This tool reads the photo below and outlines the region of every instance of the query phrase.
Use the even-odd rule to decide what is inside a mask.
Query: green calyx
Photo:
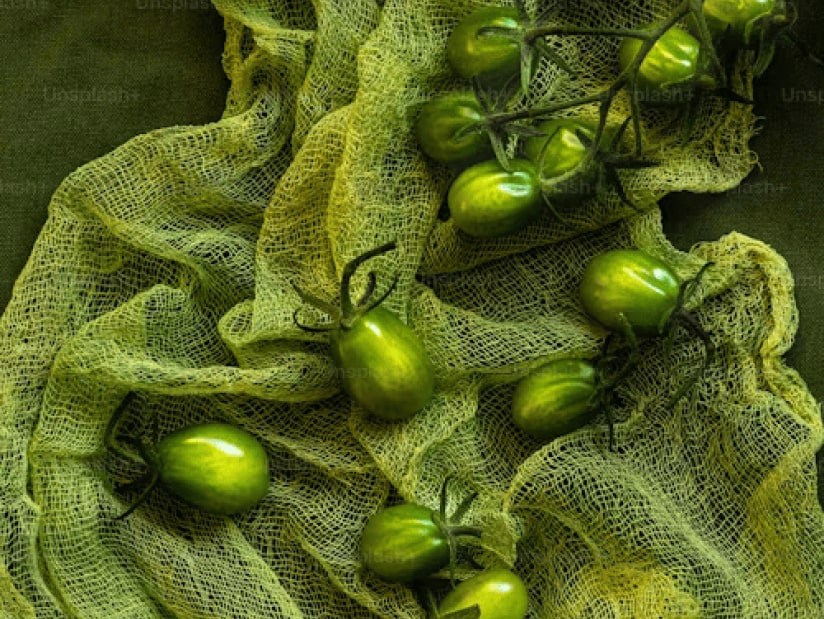
[[[482,534],[482,529],[471,526],[461,525],[460,522],[477,496],[477,493],[472,493],[463,499],[451,516],[446,514],[447,498],[447,486],[452,477],[447,477],[441,487],[438,511],[432,511],[432,519],[441,532],[442,536],[447,540],[450,558],[449,567],[450,579],[454,587],[455,579],[454,569],[457,562],[457,538],[465,536],[480,538]]]
[[[340,306],[338,307],[318,297],[307,292],[293,283],[293,287],[301,300],[331,317],[333,323],[320,326],[312,326],[301,323],[298,318],[300,308],[296,309],[293,315],[294,322],[300,328],[308,332],[324,332],[340,329],[347,330],[363,315],[380,305],[393,291],[398,281],[396,276],[386,291],[376,298],[374,296],[378,277],[374,271],[369,273],[365,292],[357,302],[353,301],[351,293],[351,279],[361,264],[374,257],[387,253],[396,249],[397,245],[394,240],[366,252],[347,263],[343,269],[340,285]]]

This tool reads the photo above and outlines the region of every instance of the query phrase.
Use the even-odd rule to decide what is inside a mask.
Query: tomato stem
[[[645,40],[651,37],[650,31],[642,31],[634,29],[618,28],[602,28],[582,27],[565,25],[563,26],[543,26],[530,29],[525,32],[524,38],[527,44],[532,43],[534,39],[558,35],[585,35],[608,36],[616,36],[630,38],[635,38]]]
[[[561,111],[594,103],[599,103],[599,121],[592,147],[582,163],[590,163],[599,147],[613,101],[622,88],[629,87],[631,115],[635,137],[635,152],[637,157],[644,155],[640,117],[640,104],[637,86],[637,78],[641,65],[660,38],[671,28],[690,13],[694,14],[699,24],[702,47],[710,57],[720,82],[724,83],[726,79],[709,37],[709,31],[702,13],[700,0],[683,0],[669,16],[652,29],[644,30],[617,28],[599,28],[564,26],[551,26],[537,27],[527,31],[525,38],[527,43],[535,39],[557,34],[598,35],[616,36],[640,39],[642,43],[634,59],[605,90],[595,94],[555,103],[547,106],[509,112],[499,112],[488,115],[487,122],[490,126],[501,126],[521,120],[549,117]]]
[[[133,391],[129,391],[126,395],[110,418],[104,433],[104,443],[107,448],[117,455],[133,462],[142,462],[140,457],[131,452],[124,450],[115,439],[116,428],[120,420],[128,407],[134,399],[136,395]]]
[[[468,525],[452,525],[447,527],[450,534],[456,537],[461,536],[466,536],[478,538],[482,537],[483,531],[481,528]]]
[[[125,512],[114,518],[114,520],[122,520],[134,512],[136,508],[144,502],[157,485],[159,481],[159,473],[156,469],[152,469],[151,480],[147,486],[138,497],[128,508]]]
[[[351,296],[351,279],[354,274],[360,265],[371,258],[388,252],[396,249],[397,245],[395,241],[391,241],[371,250],[370,250],[348,262],[343,269],[340,286],[341,320],[341,326],[347,328],[357,316],[356,308]]]

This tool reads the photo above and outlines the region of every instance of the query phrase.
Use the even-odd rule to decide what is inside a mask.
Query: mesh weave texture
[[[0,542],[0,609],[7,618],[423,618],[425,613],[411,589],[382,582],[360,566],[357,541],[367,518],[389,501],[412,500],[435,507],[442,479],[451,473],[450,506],[472,491],[480,493],[465,520],[484,529],[484,537],[467,551],[481,565],[512,565],[530,588],[530,618],[821,618],[824,614],[824,518],[816,500],[814,454],[823,437],[818,406],[799,377],[781,362],[798,325],[790,273],[783,259],[763,243],[734,233],[683,254],[666,242],[655,200],[670,191],[722,191],[738,185],[756,162],[747,145],[756,125],[749,107],[703,98],[690,142],[680,139],[683,114],[676,108],[652,108],[644,114],[645,143],[662,165],[625,175],[626,189],[651,207],[638,215],[614,197],[567,213],[572,223],[560,223],[549,214],[516,236],[471,242],[438,216],[452,173],[428,160],[417,147],[411,127],[420,104],[455,84],[445,61],[445,40],[456,21],[481,3],[448,0],[340,1],[217,0],[228,33],[223,63],[232,84],[223,119],[204,127],[175,127],[144,134],[70,175],[54,194],[43,230],[0,324]],[[683,280],[715,261],[691,306],[719,349],[691,398],[666,406],[684,371],[700,362],[700,344],[680,340],[667,361],[659,341],[643,342],[641,363],[621,389],[615,453],[608,452],[604,419],[542,447],[515,429],[508,413],[517,374],[558,357],[597,355],[606,333],[585,318],[575,291],[588,258],[614,247],[638,247],[671,263]],[[399,251],[373,261],[384,286],[395,273],[401,279],[386,303],[421,335],[438,373],[434,403],[405,424],[376,423],[341,393],[323,335],[306,335],[291,320],[300,303],[290,281],[332,299],[345,262],[393,238]],[[239,424],[262,440],[271,458],[272,486],[252,511],[229,519],[207,515],[160,491],[125,521],[112,520],[136,494],[113,489],[114,482],[136,478],[138,467],[106,453],[101,440],[112,413],[129,390],[138,394],[123,420],[123,432],[149,436],[154,415],[162,435],[191,423],[216,420]],[[615,75],[615,39],[574,36],[554,43],[577,72],[571,79],[545,63],[535,77],[533,105],[603,88]],[[664,17],[673,3],[654,1],[565,3],[564,18],[579,25],[630,26]],[[750,93],[749,56],[742,56],[732,79],[735,90]],[[622,96],[612,112],[619,122],[628,112]],[[532,16],[547,7],[526,3]]]

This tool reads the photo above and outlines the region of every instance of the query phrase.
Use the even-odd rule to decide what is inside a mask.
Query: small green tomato
[[[528,609],[528,593],[525,585],[518,575],[509,570],[497,568],[485,571],[460,583],[443,599],[438,608],[438,618],[449,619],[450,615],[475,607],[479,610],[478,619],[524,619]]]
[[[700,42],[687,31],[678,27],[671,27],[657,40],[641,63],[637,75],[636,88],[639,99],[643,102],[653,104],[677,104],[684,103],[690,99],[695,88],[711,89],[716,87],[716,82],[707,71],[706,63]],[[622,71],[627,69],[637,57],[643,44],[642,40],[634,38],[624,38],[621,43],[619,53],[619,63]]]
[[[218,514],[233,514],[247,510],[257,503],[267,492],[269,485],[269,477],[267,455],[263,447],[252,434],[238,427],[222,423],[205,423],[187,427],[163,437],[154,448],[153,464],[157,470],[160,483],[172,493],[205,511]]]
[[[136,448],[147,469],[143,477],[134,483],[149,480],[147,486],[129,508],[115,519],[123,519],[141,505],[158,484],[195,507],[214,514],[229,515],[248,510],[264,497],[269,487],[268,459],[265,449],[253,435],[238,427],[224,423],[212,422],[188,426],[167,435],[153,445],[134,437],[124,437],[120,439]],[[130,391],[110,419],[105,435],[105,443],[112,452],[133,459],[134,455],[123,450],[116,438],[116,426],[135,394]]]
[[[705,0],[702,4],[702,11],[709,29],[715,37],[728,36],[738,44],[745,47],[750,47],[758,43],[761,31],[769,26],[773,20],[786,21],[786,3],[782,0]]]
[[[448,192],[447,201],[452,219],[456,227],[471,236],[483,238],[497,237],[514,233],[525,227],[540,216],[542,208],[542,196],[534,165],[529,160],[515,159],[510,161],[511,171],[506,170],[494,159],[467,168],[453,182]]]
[[[479,79],[489,85],[500,85],[520,73],[521,51],[524,30],[518,9],[507,7],[483,7],[471,13],[459,22],[450,35],[447,44],[447,59],[454,72],[466,79]],[[485,31],[486,28],[494,28],[507,32],[508,36],[501,32]]]
[[[598,393],[595,367],[588,361],[581,359],[560,359],[552,362],[538,369],[520,382],[515,390],[512,406],[513,420],[516,426],[537,439],[546,442],[577,429],[589,421],[595,411],[594,403]]]
[[[385,308],[378,306],[363,314],[348,327],[332,332],[330,339],[330,349],[332,357],[339,370],[344,389],[369,412],[387,420],[401,420],[409,417],[429,403],[434,394],[434,369],[420,338],[393,313]]]
[[[297,319],[297,310],[294,317],[297,326],[309,332],[330,331],[330,353],[339,374],[343,388],[357,403],[374,416],[390,421],[407,419],[429,403],[434,393],[434,368],[419,337],[391,311],[379,306],[393,290],[395,283],[378,299],[372,299],[376,278],[374,272],[370,273],[370,286],[362,298],[356,304],[351,297],[350,282],[358,266],[370,258],[395,249],[396,244],[391,242],[367,252],[346,264],[340,283],[341,299],[339,308],[313,296],[294,286],[297,293],[306,302],[331,316],[332,322],[321,327],[311,327],[301,324]]]
[[[656,336],[664,333],[678,301],[680,284],[676,275],[667,264],[639,250],[619,249],[603,253],[592,259],[586,268],[580,286],[580,298],[587,313],[609,330],[621,333],[630,328],[639,336]]]
[[[457,167],[464,167],[492,156],[492,146],[488,135],[481,125],[485,115],[475,95],[470,92],[455,92],[433,98],[423,105],[417,118],[415,126],[417,140],[423,151],[438,162]]]
[[[436,522],[431,509],[420,505],[409,503],[387,508],[375,514],[367,523],[361,536],[360,551],[364,565],[385,580],[395,582],[407,582],[429,575],[447,566],[450,559],[449,541],[447,536]]]

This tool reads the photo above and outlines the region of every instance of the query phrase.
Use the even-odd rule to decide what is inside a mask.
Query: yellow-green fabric
[[[650,199],[648,213],[635,214],[616,199],[584,205],[570,226],[549,215],[517,236],[472,242],[437,217],[451,174],[422,156],[410,131],[417,107],[451,82],[442,47],[450,27],[476,3],[433,0],[414,2],[329,2],[217,2],[227,30],[223,65],[231,85],[220,121],[146,132],[70,175],[53,196],[48,217],[0,323],[2,354],[0,607],[12,617],[424,617],[420,601],[408,587],[385,584],[360,566],[357,538],[367,518],[389,500],[412,500],[435,506],[443,477],[454,473],[450,504],[477,490],[467,521],[485,530],[480,543],[468,550],[478,564],[513,566],[530,588],[530,617],[820,617],[824,609],[824,515],[816,499],[815,453],[823,441],[819,407],[799,376],[782,364],[799,322],[786,262],[764,242],[735,233],[682,252],[668,243],[654,199],[674,191],[730,191],[749,173],[756,159],[746,146],[756,127],[755,114],[743,106],[708,99],[689,148],[675,141],[679,112],[655,110],[644,116],[650,147],[664,163],[625,178],[628,190]],[[699,343],[680,341],[667,361],[659,341],[644,342],[641,363],[620,392],[616,454],[607,451],[605,419],[543,447],[527,439],[510,423],[509,404],[518,372],[559,357],[597,354],[605,333],[585,318],[575,291],[587,259],[608,248],[633,246],[668,260],[684,280],[708,261],[716,262],[691,305],[719,350],[691,398],[668,408],[669,396],[702,355]],[[387,304],[421,335],[438,372],[434,403],[406,424],[376,423],[339,391],[323,335],[305,335],[291,321],[299,302],[291,281],[331,298],[344,262],[392,238],[400,250],[373,263],[383,282],[401,277]],[[105,452],[102,433],[115,408],[130,389],[140,394],[124,419],[124,431],[150,436],[153,416],[162,434],[191,423],[213,419],[240,424],[262,440],[272,459],[272,489],[250,513],[226,519],[202,514],[160,491],[126,521],[111,521],[135,495],[112,486],[137,476],[140,469]],[[614,41],[573,41],[561,49],[592,89],[610,80]],[[663,15],[670,2],[570,8],[571,19],[593,23],[636,23]],[[574,92],[581,84],[561,80],[546,65],[535,81],[545,100]],[[745,58],[733,83],[745,93],[750,90]],[[614,118],[627,113],[622,99]]]

